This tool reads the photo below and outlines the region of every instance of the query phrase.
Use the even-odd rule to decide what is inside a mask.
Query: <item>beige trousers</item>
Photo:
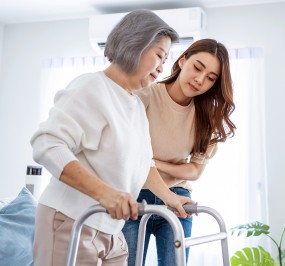
[[[74,220],[55,210],[46,206],[39,204],[37,210],[35,229],[35,234],[33,252],[35,266],[65,266],[71,232]],[[93,266],[97,265],[110,266],[127,266],[128,249],[125,239],[121,231],[118,235],[110,235],[91,228],[84,225],[81,232],[77,256],[76,261],[76,265],[85,266],[91,265]]]

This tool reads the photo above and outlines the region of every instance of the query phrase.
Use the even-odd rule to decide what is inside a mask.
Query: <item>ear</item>
[[[179,59],[178,64],[181,69],[182,69],[183,66],[186,59],[185,58],[185,54],[183,57]]]

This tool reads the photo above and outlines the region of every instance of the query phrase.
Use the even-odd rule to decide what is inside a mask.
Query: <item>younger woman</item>
[[[161,82],[156,83],[145,89],[139,90],[135,93],[142,99],[145,106],[150,126],[150,132],[153,151],[157,169],[171,191],[179,195],[191,197],[191,188],[189,181],[196,181],[201,175],[210,158],[215,154],[218,142],[224,142],[229,137],[234,135],[235,126],[230,119],[230,115],[234,110],[232,82],[231,78],[228,52],[224,45],[212,39],[202,39],[192,44],[177,60],[173,65],[171,75]],[[158,265],[162,266],[169,265],[175,265],[175,257],[173,241],[173,232],[167,221],[160,217],[152,216],[147,223],[144,257],[144,263],[151,233],[155,236],[157,249]],[[140,219],[134,221],[128,219],[123,231],[129,247],[129,266],[135,265],[137,240],[134,236],[138,233]],[[144,187],[139,194],[138,201],[146,200],[148,204],[154,204],[163,205],[163,201]],[[192,217],[188,218],[180,218],[186,237],[191,237]],[[188,260],[188,248],[185,255]]]

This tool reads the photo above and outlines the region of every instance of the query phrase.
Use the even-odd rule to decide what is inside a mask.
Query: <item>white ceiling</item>
[[[285,0],[174,0],[170,1],[154,0],[0,0],[0,23],[6,24],[13,23],[20,23],[40,21],[60,20],[65,19],[88,17],[93,14],[98,13],[110,13],[127,12],[137,8],[144,8],[157,10],[160,9],[190,7],[198,6],[204,8],[211,8],[225,6],[233,6],[257,4],[285,2]]]

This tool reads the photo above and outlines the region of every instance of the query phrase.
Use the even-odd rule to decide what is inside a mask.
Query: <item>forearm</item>
[[[159,174],[156,168],[155,167],[151,167],[149,174],[146,181],[145,186],[147,188],[163,201],[165,205],[172,207],[176,209],[179,216],[185,218],[188,216],[185,211],[183,207],[183,205],[188,203],[190,204],[194,204],[195,202],[191,199],[188,197],[184,197],[177,195],[169,190],[169,189]]]
[[[174,178],[184,180],[194,181],[198,179],[201,175],[203,172],[205,168],[205,164],[199,164],[191,162],[190,163],[176,164],[165,162],[159,160],[155,160],[157,169],[161,172],[162,172]]]
[[[78,161],[72,161],[66,165],[63,170],[61,174],[59,179],[64,183],[74,188],[96,200],[98,201],[100,200],[102,191],[106,190],[109,186],[96,176],[89,171]]]
[[[122,219],[126,220],[130,218],[133,219],[137,219],[138,213],[138,208],[136,200],[129,194],[131,193],[122,192],[110,186],[101,180],[101,179],[90,172],[78,161],[74,160],[76,161],[72,161],[65,166],[60,176],[60,180],[65,183],[74,188],[96,200],[108,211],[112,218],[118,219]]]
[[[166,202],[165,202],[168,196],[171,196],[171,192],[168,187],[165,183],[155,167],[151,167],[150,170],[149,174],[146,181],[143,187],[148,189],[158,197],[163,200],[166,205]]]

